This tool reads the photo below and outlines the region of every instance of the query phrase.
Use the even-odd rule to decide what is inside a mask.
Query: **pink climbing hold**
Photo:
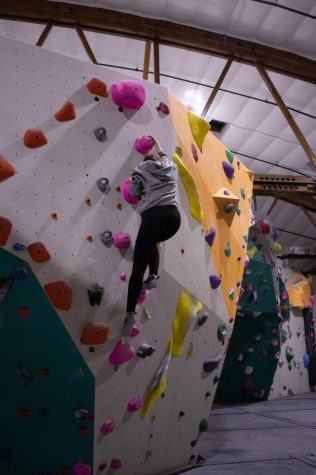
[[[245,293],[245,289],[242,287],[240,287],[240,290],[238,300],[240,300],[242,298]]]
[[[138,298],[137,303],[138,304],[142,303],[143,302],[147,299],[148,293],[149,292],[145,289],[142,289],[142,290]]]
[[[141,397],[137,395],[133,397],[128,403],[127,409],[129,413],[135,412],[139,410],[143,407],[143,402]]]
[[[118,248],[121,249],[129,248],[131,244],[131,238],[129,234],[127,233],[122,232],[118,232],[112,236],[113,245]]]
[[[111,419],[106,421],[105,421],[100,428],[100,432],[104,435],[106,435],[110,433],[114,430],[115,426],[115,424],[113,420]]]
[[[126,363],[134,357],[135,353],[135,349],[128,343],[123,340],[119,340],[116,344],[109,356],[109,363],[115,366],[119,366],[125,363]]]
[[[72,468],[73,473],[76,475],[91,475],[92,471],[91,467],[87,464],[82,462],[77,462]]]
[[[112,99],[115,104],[122,108],[131,109],[135,110],[140,109],[143,105],[145,101],[146,97],[146,92],[144,86],[140,82],[131,80],[122,80],[112,86]]]
[[[244,262],[244,266],[245,268],[249,265],[250,259],[248,255],[246,255],[245,258]]]
[[[143,155],[147,155],[149,151],[153,148],[154,144],[154,142],[152,138],[148,136],[144,136],[137,138],[134,143],[134,148],[135,146],[136,151]]]
[[[122,467],[122,463],[121,459],[112,459],[110,465],[111,468],[114,469],[118,469]]]
[[[198,163],[198,153],[196,148],[194,144],[192,142],[191,144],[191,151],[194,159],[196,163],[197,161]]]
[[[133,325],[131,329],[131,331],[130,336],[132,337],[136,337],[140,332],[140,331],[136,325]]]
[[[260,220],[260,229],[262,234],[270,234],[270,224],[268,220],[264,218]]]
[[[127,278],[126,274],[125,273],[121,273],[119,277],[121,281],[126,282]]]
[[[123,182],[123,196],[126,202],[132,205],[136,205],[138,204],[138,200],[132,197],[129,192],[130,187],[131,183],[129,179],[128,179]]]

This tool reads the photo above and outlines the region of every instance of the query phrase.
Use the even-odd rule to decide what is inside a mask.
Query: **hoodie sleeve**
[[[136,172],[135,171],[132,175],[131,184],[130,183],[129,193],[132,197],[139,200],[141,197],[143,191],[144,185],[143,187],[142,177]]]

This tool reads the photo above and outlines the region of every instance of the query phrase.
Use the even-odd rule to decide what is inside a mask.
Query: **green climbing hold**
[[[241,208],[238,206],[237,205],[236,212],[239,217],[241,213]]]
[[[229,292],[228,296],[230,300],[233,300],[234,298],[234,291],[232,288]]]
[[[293,348],[292,348],[289,346],[287,346],[285,351],[285,355],[288,363],[290,363],[294,357],[294,352]]]
[[[240,188],[240,193],[243,199],[247,198],[246,197],[246,193],[244,189],[245,188]]]
[[[214,384],[217,384],[219,380],[219,378],[216,374],[216,376],[214,376],[213,381]]]
[[[230,242],[228,241],[227,245],[224,250],[224,252],[225,256],[230,257],[231,253]]]
[[[202,432],[206,431],[208,427],[208,423],[206,419],[202,419],[200,422],[199,427],[199,431]]]
[[[248,235],[244,235],[243,238],[246,243],[248,243]]]
[[[224,324],[219,324],[217,331],[217,339],[223,344],[224,344],[226,335],[227,333],[226,325]]]
[[[225,150],[225,153],[227,158],[230,163],[233,163],[234,159],[234,157],[232,153],[233,152],[228,151],[230,150]]]

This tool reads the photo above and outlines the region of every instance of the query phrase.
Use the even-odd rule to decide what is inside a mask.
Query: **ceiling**
[[[293,52],[316,60],[316,0],[273,0],[265,2],[261,0],[161,0],[111,0],[83,1],[77,0],[70,3],[113,9],[148,17],[163,19],[253,41]],[[207,120],[216,119],[227,123],[219,136],[220,140],[240,157],[241,161],[256,173],[293,174],[300,172],[316,178],[316,169],[310,162],[255,68],[235,62],[231,67],[207,115]],[[161,84],[166,87],[194,112],[200,114],[227,60],[182,49],[160,45],[160,62]],[[303,133],[312,150],[316,153],[316,86],[296,79],[269,72],[270,77]],[[132,76],[141,78],[144,58],[144,41],[85,31],[86,36],[99,63],[123,70]],[[316,236],[316,229],[298,207],[278,201],[271,214],[271,218],[282,231],[279,240],[285,246],[311,246]],[[42,47],[86,61],[90,61],[74,29],[54,27]],[[0,20],[0,34],[35,45],[45,25]],[[259,212],[268,212],[274,198],[257,197],[255,204]],[[316,265],[312,259],[303,263],[295,262],[297,269],[303,264],[306,271]],[[149,80],[153,81],[153,60]]]

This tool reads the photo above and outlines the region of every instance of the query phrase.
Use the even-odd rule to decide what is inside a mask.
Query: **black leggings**
[[[142,220],[135,244],[132,273],[129,280],[126,312],[134,312],[138,298],[142,289],[144,275],[147,265],[149,265],[149,273],[157,275],[159,266],[159,253],[156,244],[167,240],[176,234],[180,226],[181,220],[180,214],[176,206],[160,206],[147,209],[142,215]]]

